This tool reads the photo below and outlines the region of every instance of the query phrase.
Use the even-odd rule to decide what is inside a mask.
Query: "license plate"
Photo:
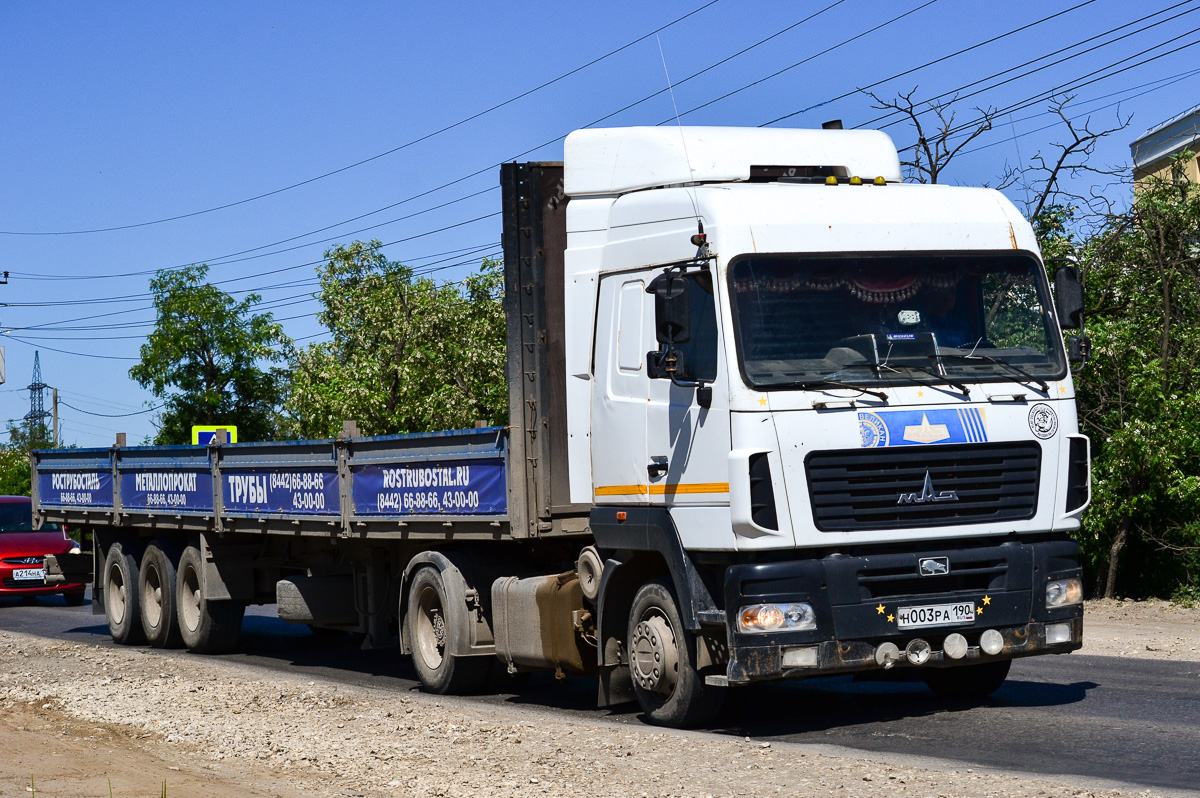
[[[44,580],[45,576],[45,568],[20,568],[13,571],[13,579],[18,580]]]
[[[975,619],[975,602],[959,602],[959,603],[900,608],[897,613],[898,627],[902,629],[947,626],[973,623]]]

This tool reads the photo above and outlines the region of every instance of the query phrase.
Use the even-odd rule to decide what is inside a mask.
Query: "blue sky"
[[[155,269],[206,261],[226,291],[258,290],[292,337],[317,336],[314,264],[332,243],[378,237],[387,255],[454,282],[500,245],[498,162],[562,158],[561,136],[616,112],[603,125],[657,124],[673,120],[660,43],[684,124],[761,125],[812,127],[838,117],[850,128],[881,116],[858,88],[884,80],[872,90],[884,96],[915,88],[917,100],[960,90],[959,121],[972,119],[975,105],[1005,108],[1079,82],[1071,115],[1092,115],[1093,127],[1112,127],[1117,112],[1134,115],[1131,126],[1102,143],[1092,162],[1118,166],[1129,162],[1128,142],[1151,126],[1200,102],[1200,46],[1178,49],[1200,40],[1200,0],[999,2],[968,0],[819,0],[652,4],[612,0],[604,4],[529,2],[514,4],[9,2],[0,5],[0,104],[0,269],[11,273],[0,293],[0,339],[7,351],[7,383],[0,387],[0,421],[28,413],[33,353],[40,349],[44,382],[60,388],[63,440],[85,446],[108,445],[116,431],[128,431],[131,443],[152,434],[152,414],[104,417],[143,410],[153,399],[126,376],[153,321],[147,285]],[[1005,114],[953,164],[943,181],[975,185],[994,182],[1006,165],[1019,165],[1066,136],[1040,102]],[[1027,29],[892,80],[885,79],[1027,25]],[[490,109],[626,45],[622,51],[496,110]],[[913,143],[912,129],[899,123],[885,128],[901,148]],[[1117,203],[1127,199],[1128,187],[1095,183]],[[998,77],[991,77],[1062,48],[1063,52]],[[429,134],[486,111],[472,120],[412,144]],[[1157,11],[1164,12],[1132,27],[1118,28]],[[310,180],[397,148],[364,164]]]

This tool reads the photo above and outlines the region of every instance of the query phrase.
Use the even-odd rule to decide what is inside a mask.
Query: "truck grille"
[[[806,457],[805,464],[815,524],[820,531],[850,531],[986,523],[1032,518],[1036,511],[1041,448],[1034,442],[1019,442],[927,447],[906,447],[815,452]]]

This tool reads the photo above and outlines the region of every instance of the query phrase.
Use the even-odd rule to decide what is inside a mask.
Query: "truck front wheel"
[[[224,652],[234,649],[239,637],[245,606],[240,602],[230,600],[210,601],[203,593],[203,561],[199,548],[189,545],[181,555],[176,575],[176,599],[180,633],[184,644],[190,652],[207,654]]]
[[[674,596],[668,585],[661,581],[652,581],[642,586],[634,597],[628,625],[627,649],[635,695],[648,720],[653,724],[676,728],[687,728],[702,725],[716,717],[724,701],[723,688],[706,685],[703,677],[695,668],[696,638],[683,627]]]
[[[143,555],[139,574],[141,617],[144,634],[151,646],[163,648],[176,648],[182,645],[177,612],[176,589],[177,570],[173,559],[160,542],[156,541],[148,546]]]
[[[957,667],[928,669],[922,672],[923,678],[929,688],[940,698],[955,700],[979,700],[989,696],[1001,687],[1009,672],[1012,660],[1007,659]]]
[[[477,656],[465,657],[455,655],[457,631],[465,626],[466,606],[457,607],[447,600],[448,593],[442,574],[433,567],[421,567],[412,576],[408,592],[407,611],[405,615],[405,639],[411,648],[413,665],[424,689],[437,694],[463,694],[479,690],[487,677],[491,658]]]
[[[109,548],[104,565],[104,606],[107,624],[114,642],[124,645],[136,645],[145,641],[141,622],[140,601],[138,586],[139,567],[137,559],[122,542],[116,542]]]

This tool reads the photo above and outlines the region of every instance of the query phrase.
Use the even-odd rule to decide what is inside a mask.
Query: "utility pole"
[[[56,449],[60,445],[59,430],[58,397],[58,388],[52,388],[52,417],[53,445]]]

